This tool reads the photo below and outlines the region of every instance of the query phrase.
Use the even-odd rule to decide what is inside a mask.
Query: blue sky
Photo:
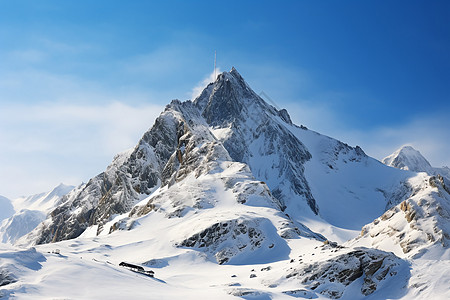
[[[281,107],[286,107],[295,122],[353,145],[360,145],[368,154],[380,159],[404,144],[411,144],[425,155],[434,166],[450,165],[450,54],[450,1],[219,1],[0,1],[0,178],[0,194],[10,197],[44,191],[61,182],[74,184],[85,181],[103,170],[117,152],[133,146],[170,99],[190,99],[213,71],[214,53],[217,49],[219,69],[227,71],[234,65],[257,93],[264,91]]]

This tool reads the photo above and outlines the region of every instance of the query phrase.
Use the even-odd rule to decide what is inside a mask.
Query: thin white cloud
[[[102,171],[111,161],[114,155],[135,145],[144,132],[152,126],[155,119],[164,108],[158,105],[149,105],[132,106],[119,102],[114,102],[106,105],[67,105],[63,104],[27,105],[1,105],[0,110],[0,163],[1,193],[10,197],[15,197],[45,191],[63,181],[69,184],[77,184]]]
[[[207,76],[194,87],[191,92],[190,99],[193,100],[198,97],[208,84],[215,81],[216,80],[215,76],[217,76],[221,72],[219,68],[216,68],[216,70],[214,70]]]

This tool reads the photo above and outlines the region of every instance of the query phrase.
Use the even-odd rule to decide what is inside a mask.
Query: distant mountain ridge
[[[61,197],[65,195],[75,188],[74,186],[62,184],[64,183],[61,183],[49,192],[45,192],[29,196],[25,196],[14,199],[12,202],[16,211],[19,211],[23,209],[36,210],[46,212],[56,206]]]
[[[72,190],[75,186],[64,185],[62,183],[50,191],[30,196],[20,197],[11,201],[13,209],[11,215],[0,223],[0,242],[14,244],[23,236],[30,232],[46,218],[48,212],[57,206],[59,200],[66,194]]]
[[[407,170],[415,172],[425,172],[431,175],[441,175],[445,177],[450,181],[450,168],[446,166],[440,168],[432,167],[428,161],[420,152],[409,145],[401,147],[392,154],[384,158],[382,161],[386,165],[404,170]]]

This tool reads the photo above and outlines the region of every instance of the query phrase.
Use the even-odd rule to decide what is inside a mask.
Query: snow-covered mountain
[[[14,208],[11,215],[0,223],[0,242],[13,244],[20,238],[30,232],[45,219],[50,210],[54,209],[61,197],[71,191],[75,187],[62,184],[60,184],[51,191],[30,196],[17,198],[12,201]]]
[[[13,214],[10,218],[6,219],[1,223],[0,230],[0,242],[13,244],[20,238],[25,235],[29,233],[41,223],[46,218],[46,214],[37,210],[33,210],[23,209]]]
[[[425,172],[431,175],[440,175],[445,177],[450,180],[450,168],[446,166],[440,168],[436,167],[432,167],[425,157],[417,150],[411,146],[407,145],[402,147],[383,159],[382,162],[387,165],[393,167],[405,170],[409,170],[415,172]]]
[[[362,150],[292,123],[287,110],[278,110],[264,102],[247,84],[235,68],[221,74],[193,101],[172,101],[134,148],[118,155],[106,170],[57,201],[45,220],[18,242],[23,245],[37,245],[30,250],[3,249],[0,253],[0,287],[4,283],[3,295],[57,297],[90,298],[129,297],[147,299],[207,298],[214,299],[242,298],[247,299],[291,299],[295,297],[312,298],[373,299],[426,297],[447,299],[450,295],[444,286],[449,279],[448,271],[433,277],[422,274],[427,266],[437,271],[437,261],[444,269],[449,270],[448,246],[450,206],[450,192],[445,178],[389,167],[366,155]],[[140,275],[118,266],[123,261],[154,269],[158,279]],[[63,255],[54,254],[57,247]],[[109,289],[99,288],[106,283]]]
[[[57,205],[59,200],[65,195],[75,188],[74,186],[68,185],[61,183],[50,191],[37,194],[29,196],[25,196],[14,199],[12,202],[16,211],[19,211],[23,209],[34,210],[40,211],[46,213]]]
[[[14,208],[10,200],[7,198],[0,195],[0,222],[5,219],[10,217],[13,213],[14,215]]]
[[[419,151],[415,150],[412,146],[403,146],[392,154],[384,158],[382,161],[386,165],[405,170],[409,170],[415,172],[426,172],[430,174],[434,174],[434,169],[426,159],[422,155]]]

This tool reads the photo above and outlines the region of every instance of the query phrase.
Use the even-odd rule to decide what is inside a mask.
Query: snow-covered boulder
[[[366,296],[373,293],[401,271],[407,263],[394,255],[395,254],[378,250],[363,248],[355,248],[357,249],[336,256],[327,260],[319,261],[309,264],[301,264],[289,272],[285,278],[294,278],[299,281],[310,289],[332,299],[338,299],[343,295],[347,287],[352,284],[358,284],[360,293]]]

